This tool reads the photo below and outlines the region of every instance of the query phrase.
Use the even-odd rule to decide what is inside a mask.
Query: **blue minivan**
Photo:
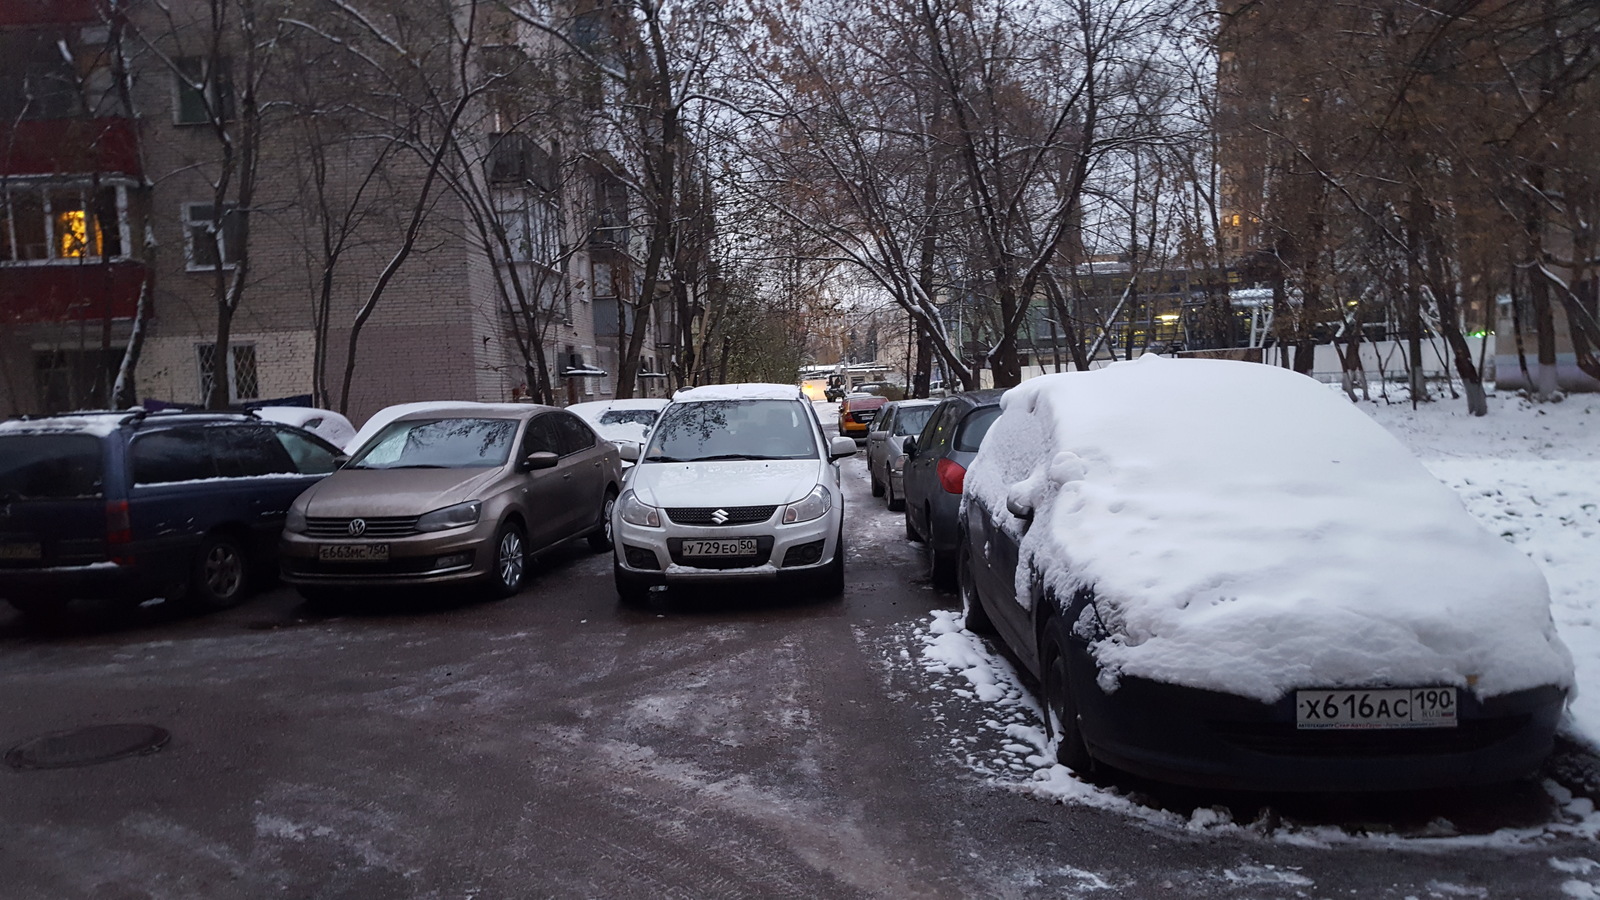
[[[0,597],[25,614],[47,618],[78,598],[136,603],[152,597],[181,598],[194,609],[225,608],[242,600],[257,575],[274,572],[276,548],[287,509],[300,493],[335,469],[338,449],[307,431],[242,413],[131,410],[0,421]]]

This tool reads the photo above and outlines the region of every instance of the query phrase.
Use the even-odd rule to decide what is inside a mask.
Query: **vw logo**
[[[716,524],[720,525],[726,523],[730,517],[729,513],[724,509],[719,508],[712,513],[710,519]]]
[[[358,537],[365,533],[366,527],[366,522],[360,518],[354,518],[348,523],[347,530],[350,535]]]

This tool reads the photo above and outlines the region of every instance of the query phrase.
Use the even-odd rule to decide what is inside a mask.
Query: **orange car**
[[[885,397],[862,393],[852,393],[841,400],[839,411],[839,435],[860,439],[866,439],[870,425],[880,408],[888,402]]]

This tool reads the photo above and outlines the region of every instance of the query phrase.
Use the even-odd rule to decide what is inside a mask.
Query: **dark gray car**
[[[999,402],[1004,390],[994,389],[960,393],[941,401],[919,436],[905,439],[903,447],[907,460],[904,471],[906,537],[927,544],[931,558],[934,583],[948,587],[954,584],[960,503],[966,468],[975,456],[989,427],[1000,414]]]
[[[939,400],[904,400],[886,404],[872,422],[867,438],[867,462],[872,496],[887,496],[887,507],[894,512],[905,508],[905,495],[903,478],[905,462],[903,442],[909,437],[922,432]]]

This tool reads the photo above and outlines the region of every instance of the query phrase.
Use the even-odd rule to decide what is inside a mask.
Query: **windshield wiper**
[[[641,461],[650,462],[680,462],[691,461],[670,456],[662,455],[652,455],[644,457]]]
[[[742,454],[722,454],[697,458],[692,461],[711,461],[734,460],[765,460],[773,458],[771,457],[762,455]]]
[[[403,465],[394,465],[385,467],[391,469],[443,469],[452,467],[436,464],[405,464]]]

